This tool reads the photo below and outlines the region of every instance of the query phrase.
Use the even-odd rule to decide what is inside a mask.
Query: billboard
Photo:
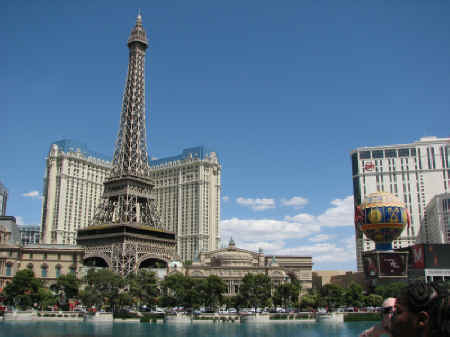
[[[425,260],[425,268],[450,268],[450,244],[429,244],[424,246]]]
[[[393,252],[371,251],[363,254],[363,262],[364,272],[367,278],[381,278],[385,277],[402,278],[407,277],[408,265],[408,252]]]
[[[378,271],[377,264],[378,266],[377,260],[377,256],[374,254],[364,254],[363,257],[363,266],[366,277],[371,278],[375,277],[378,275]]]
[[[416,245],[411,247],[411,267],[417,269],[421,269],[425,268],[425,264],[424,247],[421,243],[420,245]]]
[[[397,253],[379,253],[379,261],[380,271],[379,273],[380,277],[386,276],[391,277],[398,277],[407,276],[407,254]]]
[[[450,244],[418,244],[407,248],[410,250],[410,262],[409,267],[415,269],[440,269],[438,268],[446,269],[450,269]],[[400,249],[397,251],[403,251],[406,249]]]

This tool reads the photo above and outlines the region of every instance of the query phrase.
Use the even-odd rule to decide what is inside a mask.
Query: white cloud
[[[324,234],[320,234],[313,237],[309,238],[309,241],[314,242],[319,242],[328,241],[336,236],[332,235]]]
[[[312,256],[313,262],[317,268],[321,264],[330,263],[328,264],[338,263],[350,265],[355,265],[356,257],[355,249],[351,250],[344,246],[338,246],[334,243],[318,243],[313,245],[307,245],[281,249],[274,253],[282,255],[295,255]]]
[[[281,200],[281,204],[284,206],[291,206],[297,209],[304,207],[307,203],[308,205],[308,199],[302,197],[296,196],[295,196],[290,199],[283,199]]]
[[[222,199],[224,202],[228,202],[229,201],[229,197],[227,196],[223,196]]]
[[[39,192],[40,191],[35,190],[33,191],[31,191],[27,193],[23,193],[22,196],[27,197],[29,197],[33,199],[42,199],[42,197]]]
[[[274,199],[268,198],[258,198],[254,199],[250,198],[245,198],[239,197],[235,200],[240,205],[249,207],[253,210],[256,211],[260,211],[268,209],[275,208],[275,203]]]
[[[258,251],[259,249],[263,249],[264,253],[265,252],[277,251],[284,247],[284,242],[282,241],[266,242],[268,241],[260,241],[258,242],[250,242],[244,243],[241,245],[239,245],[239,248],[241,248],[252,251]]]
[[[314,216],[310,214],[306,213],[300,213],[294,216],[286,216],[283,218],[287,221],[290,221],[308,223],[313,223],[318,225],[322,227],[335,227],[354,226],[354,215],[353,196],[349,196],[343,199],[336,199],[330,202],[333,207],[326,209],[323,213],[318,216]]]
[[[344,199],[334,199],[331,203],[334,207],[329,208],[322,214],[317,217],[320,224],[325,227],[331,227],[354,226],[354,211],[353,196],[349,196]]]
[[[294,216],[285,216],[283,220],[271,219],[246,219],[232,218],[221,221],[222,238],[233,237],[238,247],[254,251],[261,247],[266,254],[312,256],[316,268],[323,266],[329,269],[339,269],[336,264],[345,266],[344,268],[352,268],[356,265],[355,244],[354,235],[343,239],[339,238],[338,234],[328,234],[320,233],[321,228],[328,227],[336,227],[353,226],[353,197],[349,196],[342,199],[336,199],[332,201],[330,206],[317,216],[306,213],[300,213]],[[296,246],[292,247],[292,239],[299,240],[310,237],[302,242],[298,242]],[[250,206],[255,203],[247,202]]]
[[[320,225],[295,222],[270,219],[243,219],[233,218],[231,219],[221,221],[222,237],[231,237],[236,238],[241,242],[249,242],[272,241],[306,237],[314,233],[320,232]]]
[[[284,219],[288,221],[301,222],[307,223],[311,223],[315,221],[315,217],[309,214],[305,213],[301,213],[294,216],[285,216]]]

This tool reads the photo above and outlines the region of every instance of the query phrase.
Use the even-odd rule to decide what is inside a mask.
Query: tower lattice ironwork
[[[145,99],[145,57],[148,44],[147,36],[142,24],[142,18],[140,13],[128,39],[129,59],[127,78],[123,98],[120,126],[113,159],[113,166],[110,176],[104,181],[104,191],[102,200],[91,224],[85,229],[78,231],[78,242],[86,247],[86,257],[99,257],[104,259],[112,269],[122,274],[126,274],[137,269],[145,257],[167,261],[175,256],[175,235],[165,231],[159,216],[156,198],[153,194],[154,182],[150,176],[146,136]]]

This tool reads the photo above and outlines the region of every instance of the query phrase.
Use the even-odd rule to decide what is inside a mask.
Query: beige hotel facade
[[[372,193],[380,191],[389,192],[399,197],[405,204],[411,215],[411,226],[405,228],[399,238],[393,242],[393,248],[403,248],[415,244],[424,218],[426,206],[435,195],[448,192],[450,188],[450,138],[425,137],[410,144],[403,144],[366,147],[359,147],[351,152],[354,205],[359,205],[366,196]],[[358,271],[362,271],[362,252],[375,249],[374,242],[368,239],[362,232],[355,228],[356,234],[356,250]]]
[[[177,233],[177,253],[183,261],[192,260],[201,252],[218,249],[220,239],[219,223],[220,219],[221,181],[221,165],[215,152],[209,151],[202,147],[187,148],[179,155],[150,161],[150,171],[155,183],[155,193],[159,206],[160,217],[165,229]],[[69,140],[63,140],[52,144],[46,161],[46,170],[44,180],[41,234],[42,244],[76,244],[77,230],[87,227],[94,215],[103,193],[103,182],[111,170],[111,162],[105,157],[88,149],[85,145]]]

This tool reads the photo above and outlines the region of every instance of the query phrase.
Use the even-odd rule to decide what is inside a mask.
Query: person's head
[[[394,315],[391,320],[391,333],[393,337],[436,337],[434,336],[446,337],[450,336],[450,315],[447,289],[435,283],[428,284],[422,281],[417,281],[408,285],[404,290],[396,302]]]
[[[382,314],[383,320],[382,324],[384,329],[388,331],[390,331],[390,326],[391,318],[395,309],[396,299],[397,298],[395,298],[390,297],[385,299],[382,305]]]

